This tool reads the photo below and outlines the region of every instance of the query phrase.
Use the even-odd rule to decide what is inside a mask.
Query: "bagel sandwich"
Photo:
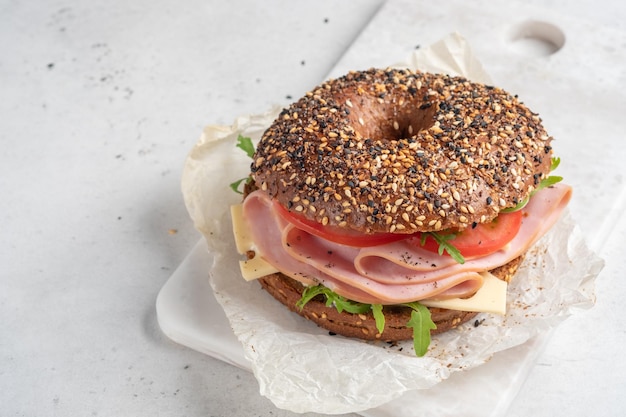
[[[416,355],[421,356],[427,352],[431,334],[447,331],[469,321],[482,312],[505,314],[507,286],[530,247],[554,225],[571,197],[571,188],[551,173],[560,161],[552,155],[551,138],[542,126],[541,119],[514,96],[497,87],[473,83],[464,78],[399,69],[374,69],[353,72],[321,84],[281,112],[254,147],[249,139],[240,137],[238,145],[252,157],[249,177],[232,185],[236,190],[243,181],[243,202],[231,209],[238,252],[247,256],[241,263],[242,274],[247,280],[258,279],[263,288],[285,306],[334,334],[363,339],[393,342],[413,339]]]

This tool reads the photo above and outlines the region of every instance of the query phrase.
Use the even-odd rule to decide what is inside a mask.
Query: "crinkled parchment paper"
[[[590,307],[594,304],[593,282],[603,265],[602,261],[587,248],[577,227],[567,213],[552,231],[537,244],[510,286],[507,316],[480,314],[481,325],[475,328],[473,320],[456,330],[435,336],[426,357],[415,357],[411,341],[392,346],[382,342],[371,343],[334,336],[292,313],[262,290],[257,282],[245,282],[240,276],[237,253],[232,234],[229,206],[240,202],[241,197],[229,188],[229,183],[248,175],[251,160],[235,146],[237,135],[251,136],[256,142],[281,109],[274,109],[265,114],[239,117],[232,126],[208,126],[186,161],[182,182],[185,201],[195,225],[203,234],[214,260],[209,276],[217,299],[224,309],[234,332],[240,341],[260,386],[260,392],[281,408],[297,412],[313,411],[331,414],[356,412],[379,406],[400,396],[409,390],[426,389],[458,372],[483,364],[496,352],[518,345],[556,325],[577,309]],[[481,66],[473,57],[463,38],[452,35],[439,43],[420,51],[403,65],[465,76],[473,80],[490,82]]]

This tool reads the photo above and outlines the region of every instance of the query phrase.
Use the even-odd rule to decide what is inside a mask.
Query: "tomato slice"
[[[356,247],[369,247],[381,245],[409,238],[410,242],[427,250],[437,253],[439,249],[439,245],[432,236],[427,236],[423,246],[422,246],[420,233],[411,234],[379,233],[366,234],[339,227],[327,226],[290,211],[277,202],[275,202],[277,212],[284,220],[305,231],[321,238],[340,244]],[[487,255],[501,249],[517,235],[521,226],[523,210],[507,213],[500,213],[496,219],[490,223],[478,224],[474,227],[469,227],[462,232],[456,233],[443,231],[438,233],[442,235],[454,234],[455,236],[449,242],[460,252],[463,257],[474,257]]]
[[[391,233],[378,233],[366,234],[355,231],[349,229],[323,225],[315,221],[307,219],[300,215],[289,211],[277,202],[275,203],[277,211],[283,219],[297,227],[311,234],[336,243],[356,247],[368,247],[381,245],[404,239],[411,235]]]
[[[458,233],[454,233],[454,238],[450,239],[449,243],[455,247],[465,257],[471,257],[484,256],[496,252],[510,242],[516,236],[520,229],[523,215],[523,210],[507,213],[501,213],[490,223],[478,224],[474,227],[469,227]],[[439,245],[432,236],[427,236],[423,246],[427,250],[438,253]],[[413,243],[421,246],[421,235],[411,238]],[[438,233],[442,235],[453,234],[451,233],[444,231]]]

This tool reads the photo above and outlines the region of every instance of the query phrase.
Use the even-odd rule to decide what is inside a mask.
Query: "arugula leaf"
[[[372,304],[371,307],[372,313],[374,317],[376,323],[376,327],[378,331],[378,333],[382,333],[384,331],[385,325],[385,317],[382,310],[383,310],[383,306],[380,304]]]
[[[236,146],[243,150],[251,158],[253,157],[255,150],[251,138],[247,137],[245,137],[240,134],[239,136],[238,134],[237,142]]]
[[[559,166],[561,161],[560,157],[552,157],[551,162],[551,166],[550,171],[554,171]]]
[[[443,235],[436,232],[423,232],[421,235],[421,245],[424,246],[427,238],[429,236],[433,238],[439,246],[438,250],[438,254],[442,255],[444,251],[448,253],[456,262],[460,264],[464,264],[465,260],[461,253],[454,245],[449,242],[457,236],[453,233]]]
[[[306,287],[301,296],[300,300],[294,305],[301,310],[302,310],[307,303],[315,297],[320,294],[324,294],[325,287],[320,285],[312,286]]]
[[[363,314],[369,312],[372,307],[368,304],[360,303],[351,301],[337,294],[323,285],[319,285],[315,286],[307,287],[303,292],[300,300],[295,305],[301,310],[312,299],[318,295],[324,295],[326,298],[326,306],[329,307],[334,306],[339,313],[346,311],[353,314]]]
[[[323,285],[318,285],[305,288],[300,299],[295,306],[301,310],[306,304],[318,295],[324,295],[326,298],[325,306],[336,308],[339,313],[346,311],[353,314],[364,314],[371,311],[376,323],[376,327],[379,333],[383,333],[385,326],[385,318],[382,304],[370,304],[355,302],[347,299],[337,294]],[[424,306],[417,302],[410,302],[401,305],[411,308],[411,317],[406,326],[413,329],[414,348],[417,356],[425,356],[431,341],[430,331],[437,328],[432,320],[430,311]]]
[[[236,146],[244,151],[251,158],[253,157],[255,150],[251,138],[242,136],[243,135],[239,134],[237,140]],[[229,185],[231,189],[235,192],[239,194],[243,194],[243,192],[239,190],[241,183],[245,181],[248,183],[252,180],[249,176],[238,180],[230,184]]]
[[[533,195],[538,191],[544,188],[545,188],[549,187],[563,180],[563,177],[559,176],[549,176],[541,181],[538,186],[531,194],[532,195]]]
[[[407,324],[407,327],[411,327],[413,330],[414,349],[417,356],[421,357],[425,355],[431,342],[431,338],[430,331],[437,328],[435,324],[432,320],[430,311],[424,306],[417,302],[403,304],[406,306],[412,308],[411,318]]]
[[[365,304],[351,301],[331,291],[334,296],[327,299],[326,306],[330,307],[334,305],[338,312],[346,311],[353,314],[363,314],[368,312],[371,308],[369,304]]]
[[[242,178],[230,184],[229,185],[232,190],[237,193],[242,194],[243,194],[243,192],[239,190],[239,186],[245,181],[246,183],[250,181],[251,179],[249,176],[248,177]]]

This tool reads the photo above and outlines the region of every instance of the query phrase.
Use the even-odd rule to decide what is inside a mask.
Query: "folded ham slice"
[[[483,279],[479,272],[492,270],[511,261],[526,252],[535,242],[549,230],[558,219],[571,197],[572,188],[564,184],[557,184],[536,193],[524,209],[524,215],[519,233],[509,244],[497,252],[482,257],[466,258],[465,264],[460,264],[450,257],[428,251],[405,240],[373,247],[359,248],[335,243],[311,234],[296,227],[282,218],[271,198],[260,189],[248,195],[243,204],[243,215],[254,243],[255,252],[280,272],[307,285],[320,283],[348,299],[366,303],[394,304],[431,299],[461,298],[472,296],[482,285]]]

